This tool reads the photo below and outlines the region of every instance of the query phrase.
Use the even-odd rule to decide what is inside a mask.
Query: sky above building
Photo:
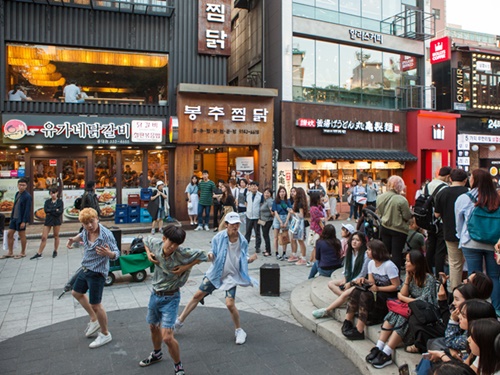
[[[498,21],[498,11],[500,4],[498,0],[447,0],[447,18],[446,22],[449,24],[461,25],[464,30],[480,32],[496,35],[500,35],[500,24]]]

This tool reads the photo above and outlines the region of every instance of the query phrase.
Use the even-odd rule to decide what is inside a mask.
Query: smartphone
[[[430,353],[426,352],[424,353],[422,353],[422,358],[425,359],[430,360],[430,356],[431,357]]]
[[[339,289],[342,291],[346,290],[345,289],[345,284],[343,285],[339,285]]]
[[[151,254],[151,258],[155,260],[156,260],[156,255],[152,253]]]

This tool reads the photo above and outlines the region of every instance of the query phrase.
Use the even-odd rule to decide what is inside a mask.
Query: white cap
[[[228,224],[232,224],[241,223],[240,217],[238,213],[234,212],[230,212],[225,215],[225,220]]]
[[[158,182],[157,180],[156,187],[157,187],[161,185],[164,185],[163,181],[159,180]]]
[[[350,234],[351,232],[351,234],[355,232],[355,227],[354,229],[353,225],[349,224],[342,224],[342,227],[346,229]]]

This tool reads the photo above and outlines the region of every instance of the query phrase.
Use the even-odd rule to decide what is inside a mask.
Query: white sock
[[[376,345],[379,350],[383,350],[385,345],[385,343],[380,340],[378,340],[376,344]]]
[[[393,349],[392,349],[387,345],[386,344],[382,351],[387,355],[389,356],[392,355]]]

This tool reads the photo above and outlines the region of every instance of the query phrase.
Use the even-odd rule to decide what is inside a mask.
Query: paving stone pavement
[[[0,260],[0,373],[30,374],[35,373],[82,373],[95,374],[107,372],[133,374],[144,371],[135,363],[150,350],[149,332],[144,319],[151,289],[151,280],[149,276],[144,283],[134,283],[130,275],[122,275],[118,270],[116,283],[104,291],[103,304],[110,316],[110,329],[114,337],[113,344],[89,352],[88,341],[80,334],[86,322],[85,312],[69,293],[58,299],[64,285],[81,263],[82,249],[67,249],[61,245],[57,258],[51,258],[53,240],[49,239],[42,260],[29,260],[39,246],[39,239],[29,239],[26,258]],[[217,291],[206,299],[206,304],[197,308],[189,318],[189,326],[179,335],[185,363],[190,365],[188,374],[310,374],[359,373],[351,362],[333,347],[300,326],[291,314],[289,300],[292,289],[307,278],[310,269],[260,255],[258,260],[248,266],[250,275],[259,281],[260,267],[265,263],[278,263],[280,267],[280,297],[261,296],[258,288],[238,288],[236,299],[237,308],[242,312],[242,324],[249,334],[248,345],[234,346],[234,333],[229,314],[226,310],[223,292]],[[209,264],[203,263],[194,267],[188,281],[182,290],[181,305],[185,305],[196,290]],[[209,251],[213,232],[188,230],[185,246]],[[122,240],[129,243],[137,234],[124,234]],[[152,366],[156,371],[165,370],[164,363]],[[20,352],[28,355],[16,360],[11,360]],[[340,234],[341,221],[336,221],[335,226]],[[204,351],[213,352],[213,356],[199,354]],[[102,369],[95,367],[96,363],[105,363]],[[254,244],[252,239],[249,249],[253,252]],[[36,357],[43,362],[33,362]]]

